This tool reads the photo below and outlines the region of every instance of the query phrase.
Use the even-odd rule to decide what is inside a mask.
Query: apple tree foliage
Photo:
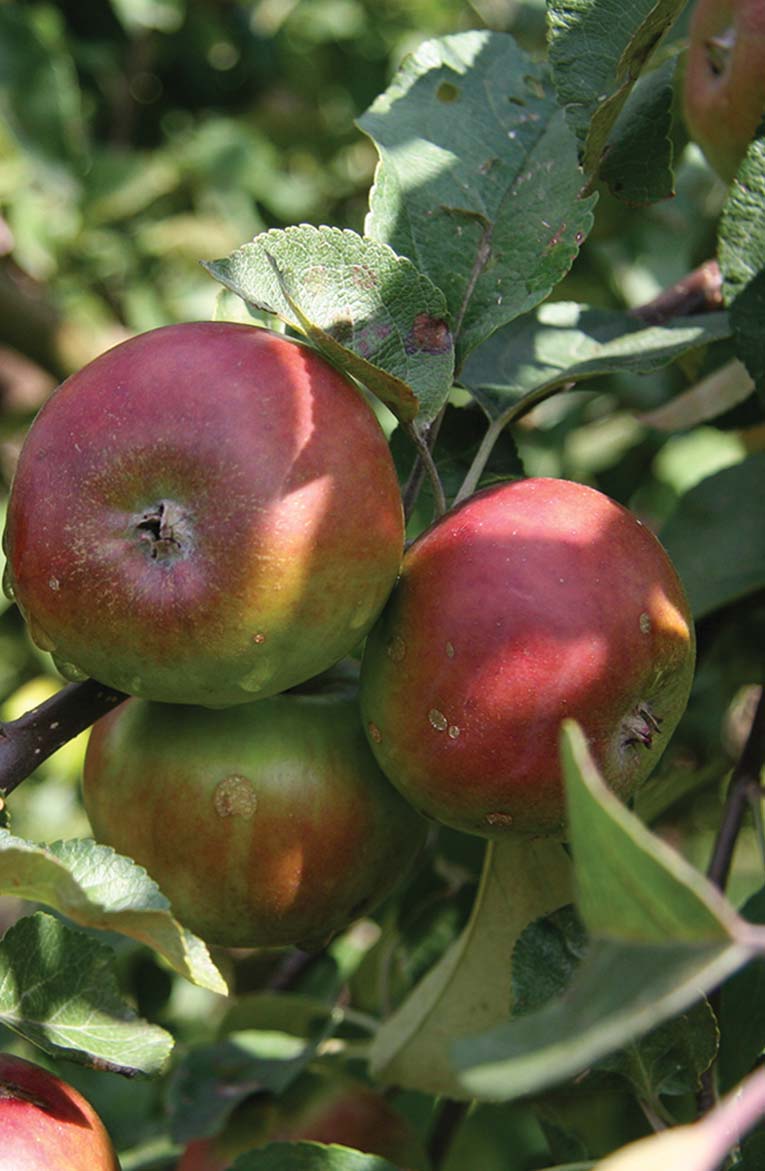
[[[0,4],[0,382],[4,411],[0,471],[6,496],[20,439],[55,382],[122,337],[173,321],[208,318],[265,324],[306,340],[365,388],[392,445],[412,538],[447,506],[508,475],[554,475],[592,484],[635,511],[659,533],[685,584],[696,623],[699,662],[690,703],[657,770],[626,808],[605,787],[576,724],[560,729],[571,841],[483,840],[445,829],[434,832],[418,869],[382,906],[315,953],[242,952],[210,947],[175,920],[166,896],[136,863],[92,842],[79,793],[83,730],[117,700],[78,683],[64,691],[8,601],[0,614],[0,790],[5,796],[0,843],[0,1039],[3,1048],[55,1068],[93,1102],[112,1133],[124,1171],[170,1171],[188,1142],[224,1135],[238,1106],[256,1097],[275,1105],[308,1070],[353,1077],[386,1093],[419,1138],[422,1167],[525,1171],[715,1170],[727,1158],[744,1171],[763,1166],[764,1124],[765,837],[760,788],[765,748],[765,526],[765,345],[765,139],[755,139],[729,188],[713,175],[684,128],[677,101],[690,8],[680,0],[574,0],[388,5],[342,0],[187,5],[183,0],[112,0],[89,25],[76,3]],[[396,1171],[384,1155],[265,1130],[276,1142],[232,1156],[234,1171]]]

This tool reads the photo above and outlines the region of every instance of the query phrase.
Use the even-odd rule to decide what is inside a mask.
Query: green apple
[[[84,764],[84,799],[95,837],[144,866],[170,901],[179,920],[210,943],[233,947],[315,946],[378,904],[406,871],[423,843],[426,825],[383,776],[367,746],[355,699],[335,694],[302,695],[292,694],[220,710],[130,700],[95,724],[90,737]]]

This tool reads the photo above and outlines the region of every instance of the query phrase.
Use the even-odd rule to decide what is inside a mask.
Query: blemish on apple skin
[[[487,824],[491,826],[511,826],[513,821],[512,815],[502,812],[492,812],[487,814],[486,814],[484,819]]]
[[[398,635],[394,635],[387,644],[386,649],[386,654],[392,661],[397,663],[403,661],[406,655],[406,644],[402,638]]]
[[[445,652],[448,659],[453,659],[455,655],[455,647],[451,641],[447,641],[445,645]]]
[[[368,721],[367,728],[368,734],[371,740],[375,743],[381,743],[382,739],[382,734],[378,726],[373,721]]]
[[[233,774],[218,782],[213,795],[213,805],[218,816],[222,818],[234,816],[250,819],[254,816],[257,808],[257,796],[249,779],[241,775]]]
[[[449,723],[446,717],[440,710],[433,708],[428,713],[428,721],[435,730],[440,731],[446,731],[449,725]]]

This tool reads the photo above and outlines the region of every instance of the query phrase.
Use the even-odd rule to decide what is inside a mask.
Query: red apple
[[[328,1077],[317,1072],[305,1074],[278,1099],[267,1096],[256,1097],[246,1101],[235,1110],[222,1134],[189,1142],[175,1171],[226,1171],[237,1156],[273,1141],[285,1142],[312,1141],[327,1145],[337,1144],[380,1157],[401,1168],[423,1168],[427,1161],[421,1141],[408,1121],[383,1095],[363,1084],[346,1078]]]
[[[698,0],[691,23],[684,83],[684,111],[689,132],[720,176],[728,182],[732,180],[765,112],[765,0]]]
[[[170,901],[179,919],[208,942],[233,947],[265,947],[320,943],[387,896],[421,847],[427,826],[382,775],[367,746],[355,699],[334,695],[291,695],[218,711],[130,700],[98,722],[91,733],[84,765],[84,801],[96,838],[144,865]]]
[[[452,827],[494,838],[513,830],[528,834],[561,834],[564,824],[564,797],[558,753],[559,726],[566,716],[580,721],[607,782],[626,798],[654,766],[686,704],[694,668],[694,638],[690,613],[680,581],[659,541],[631,513],[588,486],[554,479],[528,479],[499,485],[474,495],[425,532],[406,553],[401,580],[368,640],[362,668],[362,710],[373,752],[388,777],[417,808]]]
[[[0,1053],[0,1171],[119,1171],[119,1165],[110,1139],[102,1122],[91,1106],[76,1090],[48,1071],[16,1056]]]
[[[318,673],[347,653],[367,632],[395,581],[402,553],[403,525],[399,488],[389,449],[374,414],[357,389],[310,347],[248,325],[204,322],[159,328],[114,347],[61,385],[34,421],[22,450],[9,503],[6,540],[12,589],[37,644],[79,671],[113,687],[156,700],[225,706],[276,693]]]

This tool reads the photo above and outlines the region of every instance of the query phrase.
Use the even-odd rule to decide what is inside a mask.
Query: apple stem
[[[89,679],[83,682],[69,684],[43,703],[14,720],[0,723],[0,809],[4,799],[45,760],[66,743],[127,698],[125,694]]]
[[[426,473],[433,493],[436,518],[442,516],[447,508],[445,493],[431,451],[431,444],[435,442],[435,437],[437,430],[434,422],[427,430],[421,430],[411,423],[406,423],[404,428],[412,440],[417,450],[419,467]],[[405,512],[408,505],[410,513],[417,495],[412,500],[408,485],[404,495]],[[416,467],[410,480],[410,484],[415,482]],[[421,474],[417,486],[417,492],[421,484]]]
[[[457,1132],[472,1104],[470,1101],[462,1101],[446,1098],[441,1103],[428,1139],[427,1152],[432,1171],[439,1171],[444,1165]]]
[[[746,742],[731,777],[722,820],[718,832],[707,872],[709,879],[723,891],[726,887],[736,843],[746,810],[761,797],[760,776],[765,760],[765,688],[761,688],[759,698]]]

